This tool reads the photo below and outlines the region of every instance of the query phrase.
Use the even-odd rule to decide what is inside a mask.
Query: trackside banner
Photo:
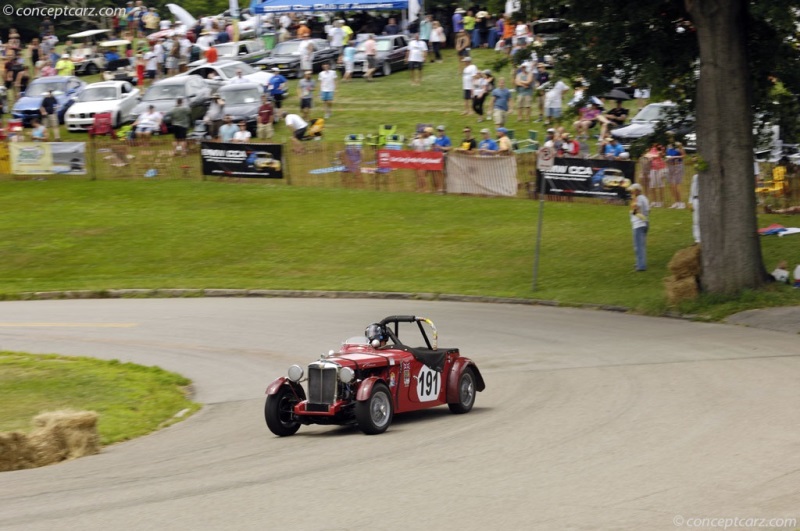
[[[381,168],[386,168],[401,169],[399,168],[430,170],[444,170],[444,158],[442,152],[421,152],[402,150],[378,150],[377,166]]]
[[[253,144],[201,142],[202,171],[204,175],[220,177],[268,178],[283,179],[282,156],[282,144]]]
[[[81,142],[63,142],[49,143],[43,142],[15,143],[8,143],[11,172],[15,174],[22,175],[71,174],[86,174],[85,143]]]
[[[548,195],[567,195],[588,197],[611,198],[623,197],[626,193],[625,189],[635,181],[635,163],[631,161],[619,161],[599,159],[556,158],[551,169],[541,173],[544,183],[540,183],[539,189]]]

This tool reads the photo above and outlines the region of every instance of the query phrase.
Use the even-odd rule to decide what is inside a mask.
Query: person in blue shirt
[[[278,67],[273,67],[271,71],[273,75],[270,79],[268,84],[266,90],[272,97],[276,109],[281,109],[283,100],[286,92],[288,82],[287,78],[280,74]],[[280,121],[282,112],[278,111],[275,114],[275,122]]]
[[[624,151],[624,149],[621,144],[619,144],[618,140],[612,137],[606,137],[605,142],[603,148],[603,156],[610,160],[617,160]]]
[[[232,122],[232,118],[230,115],[226,115],[224,119],[224,123],[219,129],[219,138],[220,142],[232,142],[234,136],[239,129],[237,125]]]
[[[105,52],[104,57],[106,62],[109,62],[117,60],[121,57],[119,55],[116,51],[112,50],[108,50],[110,51]]]
[[[447,152],[452,148],[452,143],[450,139],[446,136],[445,131],[445,127],[441,125],[437,127],[436,139],[435,137],[432,149],[434,151]]]
[[[508,113],[510,112],[510,102],[511,94],[510,90],[505,87],[505,78],[498,78],[498,86],[492,91],[493,119],[494,122],[497,127],[504,127]]]
[[[498,146],[496,142],[490,137],[491,132],[488,128],[481,129],[482,138],[478,145],[478,150],[480,155],[496,154],[498,150]]]

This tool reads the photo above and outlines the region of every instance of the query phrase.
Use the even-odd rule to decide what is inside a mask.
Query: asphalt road
[[[76,300],[0,303],[0,349],[96,356],[157,365],[192,377],[204,409],[192,418],[149,436],[105,449],[101,454],[50,467],[0,474],[0,529],[51,530],[205,530],[474,529],[597,530],[722,529],[721,525],[702,526],[697,518],[800,518],[800,352],[796,335],[721,324],[705,324],[586,310],[508,305],[374,300],[217,299]],[[471,414],[458,416],[443,408],[398,417],[385,435],[366,436],[351,427],[304,427],[290,438],[272,437],[263,420],[264,388],[292,363],[306,364],[372,322],[390,314],[415,314],[432,318],[440,331],[440,345],[455,346],[477,362],[488,384]]]

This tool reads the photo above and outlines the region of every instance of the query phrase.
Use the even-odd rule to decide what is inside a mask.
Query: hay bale
[[[97,426],[98,416],[96,412],[84,411],[77,412],[65,410],[61,411],[43,413],[33,419],[34,428],[29,435],[17,432],[0,433],[0,471],[15,470],[38,467],[56,463],[61,461],[98,453],[100,448]]]
[[[26,469],[35,467],[35,453],[30,445],[26,434],[19,432],[12,432],[8,433],[0,433],[0,472],[6,471]]]
[[[61,411],[43,413],[34,418],[34,429],[29,436],[30,443],[35,449],[39,466],[93,454],[99,451],[99,437],[97,431],[98,414],[90,411],[84,411],[78,412],[65,410]]]
[[[701,256],[701,250],[699,245],[692,245],[690,247],[677,251],[668,264],[669,269],[675,277],[679,279],[692,277],[698,277],[701,273],[702,269]]]
[[[669,305],[675,305],[684,300],[694,300],[698,295],[699,291],[697,281],[695,277],[678,278],[675,276],[670,276],[665,279],[665,288]]]

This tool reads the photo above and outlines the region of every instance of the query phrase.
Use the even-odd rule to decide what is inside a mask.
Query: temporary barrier
[[[515,157],[510,155],[498,155],[482,156],[471,152],[455,151],[448,155],[447,166],[446,186],[448,193],[516,197],[518,188],[517,167],[517,161]]]

